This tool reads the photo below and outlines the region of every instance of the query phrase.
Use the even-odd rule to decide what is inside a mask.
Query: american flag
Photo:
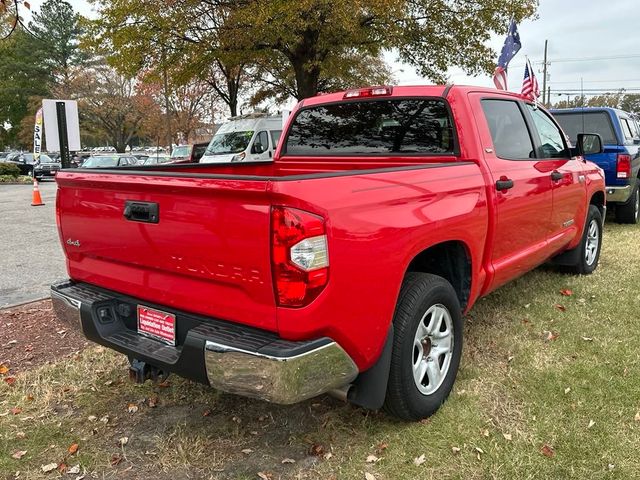
[[[510,25],[507,37],[504,43],[498,62],[497,66],[494,72],[493,79],[497,89],[503,90],[507,90],[507,68],[509,63],[521,48],[521,43],[519,34],[517,29],[517,25],[514,19],[512,19]]]
[[[521,94],[525,97],[535,102],[540,95],[539,86],[537,79],[528,59],[525,66],[524,76]]]

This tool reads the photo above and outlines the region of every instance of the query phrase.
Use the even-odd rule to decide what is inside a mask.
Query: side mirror
[[[577,144],[578,154],[583,156],[586,155],[598,154],[603,152],[603,145],[601,136],[598,134],[578,134],[577,140]]]
[[[640,138],[635,137],[633,141],[634,145],[640,145]]]

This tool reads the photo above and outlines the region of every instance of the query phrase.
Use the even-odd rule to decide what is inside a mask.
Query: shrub
[[[6,175],[11,176],[17,178],[20,174],[20,170],[18,166],[12,163],[2,162],[0,162],[0,175]]]

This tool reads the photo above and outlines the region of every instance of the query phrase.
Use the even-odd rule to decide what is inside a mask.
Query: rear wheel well
[[[463,310],[465,310],[469,300],[471,285],[472,270],[471,265],[471,259],[465,244],[459,241],[448,241],[428,248],[417,255],[410,263],[407,272],[415,272],[430,273],[444,278],[453,286]]]
[[[604,192],[600,191],[594,193],[590,200],[590,204],[594,205],[599,209],[604,221],[605,211],[605,196]]]

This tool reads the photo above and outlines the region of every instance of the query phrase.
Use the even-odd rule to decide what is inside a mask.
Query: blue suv
[[[622,223],[638,224],[640,213],[639,175],[640,171],[640,132],[638,123],[633,115],[624,111],[612,108],[597,107],[550,110],[575,146],[578,133],[597,133],[602,137],[604,152],[599,154],[587,155],[587,159],[595,163],[604,170],[606,179],[607,205],[614,208],[617,222]]]

